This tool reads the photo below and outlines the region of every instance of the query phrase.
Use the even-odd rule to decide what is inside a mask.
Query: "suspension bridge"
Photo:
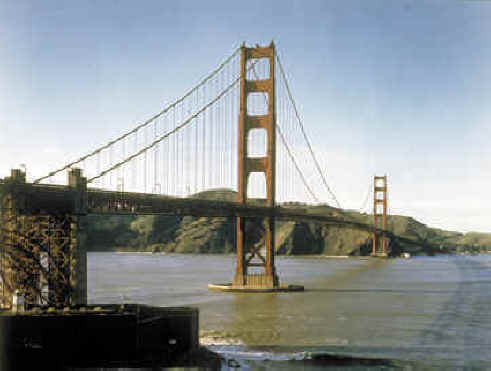
[[[9,307],[15,291],[21,291],[28,302],[66,305],[87,303],[86,216],[90,214],[117,215],[153,214],[235,218],[237,262],[232,286],[246,288],[279,288],[280,284],[274,261],[275,219],[311,221],[367,231],[373,234],[373,254],[386,254],[387,239],[398,238],[385,228],[386,202],[381,215],[374,208],[374,225],[360,223],[345,216],[322,170],[306,132],[275,45],[271,42],[270,46],[239,47],[214,70],[183,96],[131,130],[82,156],[31,182],[27,182],[25,172],[14,168],[10,176],[0,181],[1,212],[0,249],[0,263],[2,306]],[[264,246],[248,246],[245,225],[251,217],[264,219]],[[300,200],[333,205],[331,214],[313,214],[291,204]],[[204,191],[229,188],[237,193],[237,201],[211,200],[201,197]],[[374,193],[381,192],[386,195],[387,186],[375,186]]]

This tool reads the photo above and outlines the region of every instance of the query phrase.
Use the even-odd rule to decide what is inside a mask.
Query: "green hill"
[[[90,251],[124,250],[139,251],[155,251],[189,253],[233,253],[235,246],[235,218],[180,217],[166,216],[116,216],[112,217],[91,215],[88,219],[88,241]],[[367,255],[370,251],[370,236],[368,232],[343,227],[326,225],[320,223],[277,220],[276,225],[276,244],[277,254],[295,255],[304,254],[345,255]],[[398,255],[402,252],[409,252],[414,255],[432,255],[436,253],[483,252],[491,251],[491,234],[471,232],[465,234],[433,228],[427,226],[410,217],[395,215],[389,215],[388,220],[388,229],[397,235],[418,243],[417,245],[392,241],[389,246],[392,255]],[[350,210],[342,210],[325,205],[313,206],[297,203],[280,204],[281,207],[300,209],[306,213],[329,215],[366,223],[372,223],[371,215],[363,214]],[[264,231],[261,219],[250,219],[247,225],[247,244],[262,243]],[[202,199],[234,201],[237,193],[224,189],[198,193],[193,196]],[[254,200],[251,202],[261,204],[263,200]]]

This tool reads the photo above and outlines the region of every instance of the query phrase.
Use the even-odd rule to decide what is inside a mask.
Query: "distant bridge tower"
[[[387,175],[382,176],[374,176],[373,223],[375,228],[386,230],[387,228]],[[372,238],[372,256],[387,257],[388,254],[387,249],[387,238],[374,231]]]
[[[275,181],[276,123],[275,100],[275,47],[273,42],[267,47],[248,48],[243,44],[241,48],[240,81],[240,107],[238,129],[238,202],[243,204],[247,203],[247,194],[249,175],[254,172],[261,172],[265,174],[266,184],[266,204],[271,207],[275,207]],[[279,286],[279,280],[276,273],[274,259],[274,250],[275,230],[274,217],[265,217],[265,256],[261,254],[262,246],[247,246],[245,232],[246,217],[237,217],[236,223],[237,233],[236,243],[237,259],[236,270],[232,285],[260,288],[274,288]],[[252,129],[262,129],[266,131],[267,137],[267,148],[265,157],[250,157],[248,153],[248,146],[249,134]],[[251,93],[264,93],[267,99],[267,113],[263,115],[248,115],[248,98]],[[247,80],[247,73],[250,66],[262,58],[267,59],[269,66],[269,74],[267,78],[259,80]],[[261,271],[259,274],[250,274],[249,267],[259,267]]]

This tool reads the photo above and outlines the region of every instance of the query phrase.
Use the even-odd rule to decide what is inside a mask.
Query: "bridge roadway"
[[[331,225],[343,228],[355,229],[370,232],[376,232],[389,238],[413,245],[421,245],[423,241],[417,241],[396,235],[390,231],[376,228],[372,225],[352,220],[347,216],[339,217],[322,214],[314,213],[300,206],[282,206],[270,207],[261,205],[260,200],[254,200],[248,204],[240,204],[236,202],[190,198],[176,198],[154,194],[110,191],[94,188],[87,188],[87,192],[82,192],[86,194],[86,198],[82,201],[87,205],[84,214],[113,215],[158,215],[181,216],[210,217],[260,217],[273,216],[277,219],[291,220],[303,222],[307,221]],[[53,213],[57,214],[70,213],[75,202],[80,202],[81,192],[72,187],[59,185],[20,183],[0,183],[0,193],[13,193],[23,199],[21,210],[25,209],[27,214],[38,214]],[[341,214],[343,210],[335,209]]]

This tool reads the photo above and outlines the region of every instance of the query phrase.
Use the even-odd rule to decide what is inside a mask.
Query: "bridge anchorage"
[[[372,235],[372,251],[371,256],[375,257],[386,258],[388,257],[388,241],[386,236],[378,231],[376,229],[386,231],[387,227],[387,175],[383,176],[374,176],[373,209],[373,223],[375,228]]]
[[[84,305],[87,301],[87,277],[85,216],[87,212],[87,184],[79,169],[74,169],[69,173],[68,186],[37,186],[26,182],[26,174],[20,170],[13,169],[10,176],[0,181],[0,304],[0,308],[12,308],[14,297],[17,293],[23,296],[26,304],[39,304],[59,306]]]
[[[276,111],[275,88],[275,46],[272,41],[269,46],[265,47],[258,46],[249,48],[242,44],[240,51],[240,82],[238,132],[238,204],[246,205],[248,198],[248,183],[250,174],[259,172],[265,174],[266,186],[266,205],[271,208],[275,208],[276,172]],[[236,266],[235,275],[231,284],[209,284],[210,289],[226,291],[265,292],[280,291],[302,291],[304,286],[280,284],[275,265],[275,216],[265,216],[263,222],[265,234],[263,247],[260,243],[252,246],[246,237],[246,225],[248,217],[236,216]],[[248,144],[249,132],[255,129],[261,129],[266,131],[266,155],[261,157],[252,157],[248,152]],[[249,113],[248,104],[250,94],[263,94],[267,105],[267,113],[262,115],[254,115]],[[250,78],[247,73],[248,66],[256,64],[259,59],[266,60],[268,73],[266,78],[259,79],[257,75]]]

